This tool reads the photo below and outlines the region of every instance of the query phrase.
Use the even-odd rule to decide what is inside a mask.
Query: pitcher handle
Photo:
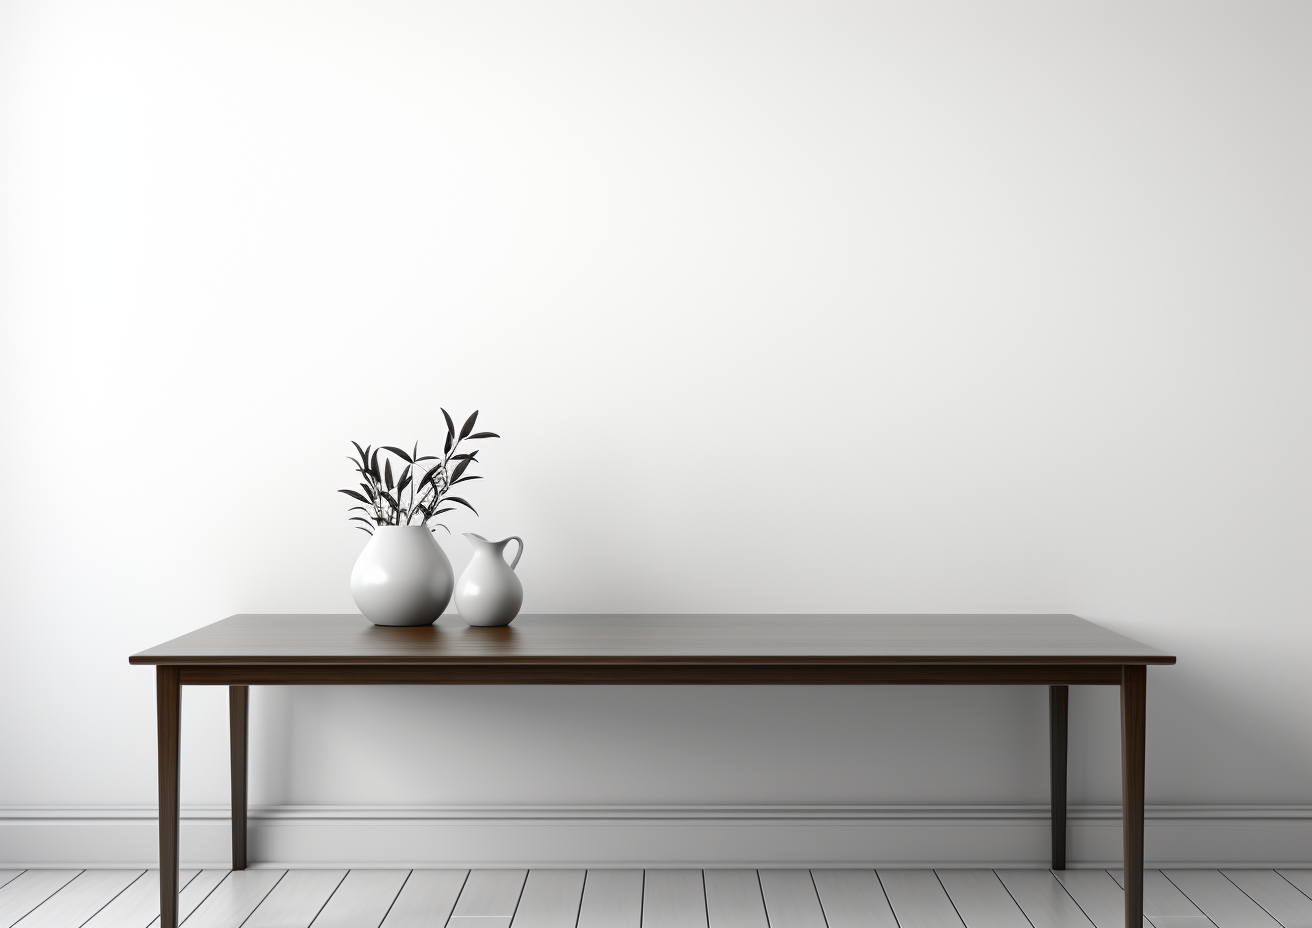
[[[524,545],[522,538],[518,536],[510,536],[507,541],[513,540],[519,542],[519,548],[515,557],[510,566],[513,572],[523,553]]]

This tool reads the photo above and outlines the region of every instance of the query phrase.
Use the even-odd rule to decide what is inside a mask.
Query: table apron
[[[1122,684],[1122,665],[1011,665],[943,664],[885,665],[692,665],[673,664],[613,665],[572,664],[550,665],[509,664],[415,665],[177,665],[182,685],[696,685],[1109,685]]]

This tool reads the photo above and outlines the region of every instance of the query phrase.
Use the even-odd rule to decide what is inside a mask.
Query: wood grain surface
[[[1053,874],[1097,928],[1124,928],[1124,890],[1104,869],[1068,870]],[[1142,922],[1142,928],[1155,928],[1145,915]]]
[[[875,872],[867,869],[812,869],[812,877],[824,910],[828,928],[899,928],[895,918],[881,884]]]
[[[1088,917],[1052,873],[1045,870],[1000,869],[995,872],[1034,928],[1094,928]],[[1137,916],[1134,925],[1142,919]]]
[[[159,870],[148,870],[85,923],[81,928],[145,928],[157,920],[160,911],[159,898]],[[184,888],[201,872],[196,870],[182,870],[180,876],[179,885]]]
[[[346,870],[291,870],[282,878],[249,918],[241,924],[241,928],[308,928],[346,876]]]
[[[934,871],[930,870],[881,870],[876,871],[899,925],[903,928],[964,928],[964,924]]]
[[[144,874],[142,870],[85,870],[35,910],[21,920],[21,928],[67,928],[74,925],[78,928],[117,897],[129,886]]]
[[[504,628],[471,628],[457,616],[445,616],[434,626],[398,628],[375,626],[359,615],[278,615],[236,615],[130,657],[130,663],[181,665],[308,664],[386,665],[391,664],[594,664],[615,666],[652,664],[763,665],[794,664],[1173,664],[1176,658],[1072,615],[524,615]]]
[[[640,928],[642,921],[642,907],[644,891],[644,870],[606,870],[587,871],[579,917],[575,928]]]
[[[1031,924],[1006,888],[993,871],[985,869],[944,869],[935,872],[966,928],[1031,928]],[[1102,877],[1111,883],[1110,878],[1103,872]]]
[[[382,928],[444,928],[470,872],[466,870],[416,870],[411,873],[384,920]],[[241,928],[253,928],[247,924]]]
[[[183,685],[507,685],[931,685],[954,684],[981,685],[1121,685],[1123,668],[1119,665],[1060,665],[942,663],[896,664],[790,664],[781,662],[773,664],[526,664],[356,664],[158,665],[177,672]]]
[[[709,928],[772,928],[765,910],[759,874],[753,869],[709,869],[703,871],[703,879]]]
[[[646,870],[643,891],[641,928],[708,928],[702,870],[670,869]]]

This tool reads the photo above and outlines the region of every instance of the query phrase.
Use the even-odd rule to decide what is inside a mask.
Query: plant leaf
[[[481,475],[467,475],[458,480],[453,480],[451,484],[453,486],[457,484],[477,479],[483,479]]]
[[[367,452],[356,442],[352,440],[352,444],[358,453],[362,462],[367,460],[368,456]]]
[[[351,497],[367,505],[369,505],[371,501],[367,498],[354,490],[347,489],[343,489],[338,491]]]
[[[381,483],[382,479],[378,465],[378,453],[379,449],[374,449],[372,455],[369,467],[375,483]]]
[[[459,437],[463,440],[468,437],[475,423],[478,414],[478,410],[475,410],[462,426]]]
[[[357,525],[356,528],[362,531],[366,532],[366,534],[372,535],[373,533],[372,529],[364,526]]]
[[[424,455],[426,456],[416,457],[414,462],[419,463],[424,461],[433,460],[439,460],[439,456],[429,455]]]
[[[408,465],[403,472],[399,481],[398,482],[396,490],[398,497],[402,494],[411,481],[411,469]]]
[[[392,445],[383,445],[383,451],[389,451],[408,464],[413,464],[416,460],[399,448]]]
[[[366,524],[372,525],[373,524],[372,520],[356,516],[353,516],[348,520],[362,522]]]
[[[421,479],[417,487],[417,491],[422,491],[426,486],[430,484],[436,487],[436,481],[441,475],[442,468],[438,467],[433,467],[428,470]]]
[[[481,432],[468,436],[469,440],[488,438],[497,438],[501,437],[497,433],[489,432]]]
[[[385,469],[384,473],[385,477],[385,483],[388,490],[392,490],[394,486],[394,482],[390,465],[390,458],[384,461]]]
[[[474,452],[456,454],[451,456],[450,460],[460,460],[467,459],[474,460],[479,451],[475,450]]]
[[[363,506],[354,506],[348,508],[347,512],[356,511],[362,511],[368,513],[372,511],[370,508]]]
[[[443,502],[457,503],[468,508],[476,515],[478,514],[474,507],[465,500],[461,498],[452,496],[448,496],[444,498]]]
[[[434,516],[448,512],[455,511],[455,507],[450,507],[446,508],[439,509],[432,513],[432,516]]]
[[[474,462],[472,458],[466,458],[460,462],[451,474],[451,483],[453,484],[457,482],[469,465]]]
[[[447,426],[447,433],[444,452],[450,454],[454,440],[455,430],[453,422],[450,416],[444,408],[440,408]]]

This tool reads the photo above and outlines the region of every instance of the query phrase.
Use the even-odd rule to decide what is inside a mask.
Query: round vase
[[[384,626],[416,626],[429,625],[439,618],[450,601],[454,585],[454,573],[449,560],[426,525],[378,526],[354,565],[350,583],[351,592],[358,609],[374,624]]]
[[[523,541],[515,535],[493,543],[477,534],[465,533],[466,538],[475,549],[474,556],[458,582],[455,595],[456,606],[462,618],[471,626],[492,627],[508,625],[517,615],[523,600],[523,588],[514,570],[523,552]],[[504,559],[504,549],[511,540],[519,542],[519,549],[513,562],[508,565]]]

